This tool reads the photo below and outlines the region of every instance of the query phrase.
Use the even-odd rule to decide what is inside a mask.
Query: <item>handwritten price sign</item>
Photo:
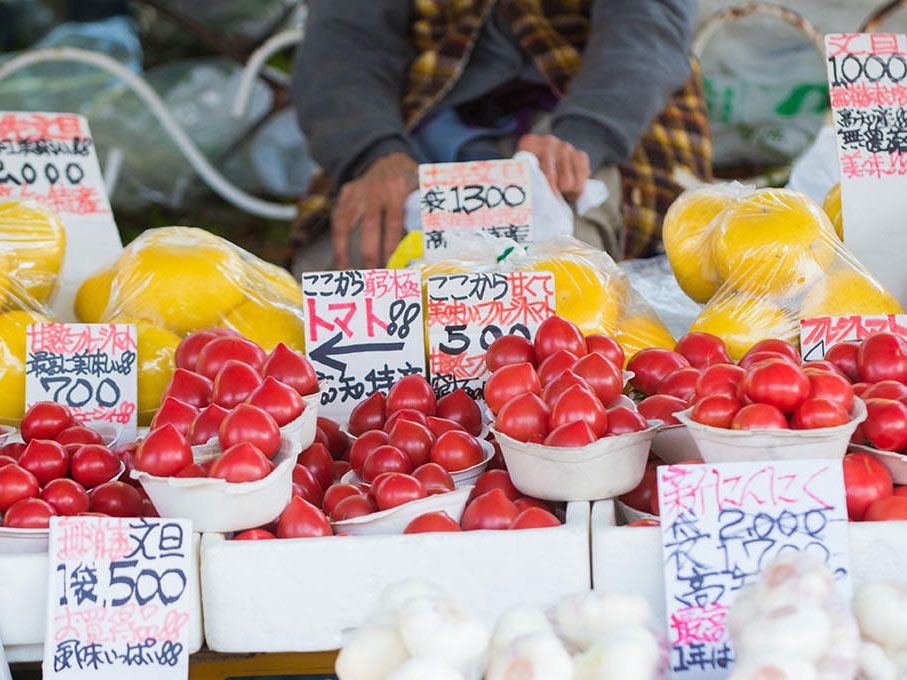
[[[490,374],[485,368],[485,352],[493,341],[505,334],[519,334],[531,340],[540,323],[555,313],[555,290],[553,273],[532,272],[454,274],[434,276],[427,279],[427,311],[431,384],[439,397],[461,387],[475,398],[481,398],[485,381]]]
[[[48,624],[44,648],[43,677],[49,680],[119,680],[123,678],[157,680],[188,677],[188,642],[190,614],[187,599],[188,573],[194,568],[191,559],[191,524],[186,520],[138,518],[56,517],[51,519],[49,550]]]
[[[800,320],[800,341],[801,351],[804,361],[821,360],[833,345],[849,341],[862,341],[874,333],[891,332],[907,338],[907,315],[855,315],[835,317],[820,317]]]
[[[336,271],[306,274],[301,278],[305,298],[306,346],[308,358],[313,362],[320,381],[325,381],[320,404],[326,416],[344,420],[357,402],[377,391],[385,392],[404,375],[425,372],[425,356],[421,285],[419,272],[407,270],[377,270]]]
[[[792,550],[810,553],[830,567],[836,573],[839,597],[850,598],[849,542],[841,461],[791,460],[787,461],[668,466],[658,467],[658,493],[660,502],[669,643],[672,649],[671,664],[674,678],[725,678],[735,658],[724,622],[740,588],[752,582],[778,556]]]
[[[127,437],[135,437],[137,418],[137,338],[135,324],[31,324],[26,331],[26,405],[30,406],[39,401],[54,401],[69,406],[77,418],[89,425],[93,423],[112,423],[122,427]]]
[[[485,231],[495,236],[507,237],[520,243],[532,243],[532,219],[529,166],[525,162],[514,160],[490,160],[456,163],[424,164],[419,166],[421,218],[426,259],[446,256],[448,244],[445,232],[457,228],[467,228]]]

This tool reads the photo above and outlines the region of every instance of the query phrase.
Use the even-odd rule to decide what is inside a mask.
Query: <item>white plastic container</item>
[[[698,448],[701,456],[706,463],[740,462],[766,460],[811,459],[842,459],[848,448],[850,439],[859,424],[866,420],[867,412],[864,402],[855,397],[850,422],[836,427],[807,430],[780,429],[774,430],[731,430],[704,425],[692,420],[690,409],[674,413],[675,417],[685,425]]]
[[[907,455],[896,452],[883,451],[869,446],[851,444],[848,450],[866,453],[874,457],[886,467],[891,475],[892,479],[895,484],[907,484]]]
[[[562,501],[596,500],[616,497],[635,488],[643,478],[651,443],[662,421],[649,421],[650,425],[646,430],[613,437],[605,437],[583,447],[554,447],[517,441],[492,428],[505,460],[514,486],[524,494],[545,500]]]
[[[676,464],[682,461],[700,457],[700,453],[696,443],[685,425],[667,425],[660,428],[652,442],[651,447],[651,452],[666,464]]]
[[[658,520],[658,516],[651,513],[639,510],[619,500],[614,501],[617,514],[622,520],[624,524],[636,521],[653,519]]]
[[[401,535],[410,522],[418,516],[431,512],[444,511],[459,524],[462,517],[472,486],[458,488],[451,492],[433,495],[389,509],[350,519],[331,523],[335,533],[347,533],[355,536],[378,535]]]
[[[566,523],[559,527],[513,531],[471,531],[388,536],[356,536],[257,541],[232,541],[219,534],[206,534],[202,541],[202,590],[208,648],[218,652],[302,652],[338,649],[345,632],[359,626],[375,608],[385,587],[410,578],[436,583],[455,596],[461,605],[491,627],[503,610],[527,602],[549,607],[565,595],[590,588],[589,537],[589,503],[573,503],[567,506]]]

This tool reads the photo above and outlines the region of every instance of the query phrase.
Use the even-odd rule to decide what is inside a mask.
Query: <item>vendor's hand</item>
[[[388,259],[403,236],[404,226],[404,207],[407,196],[418,187],[418,163],[407,154],[396,152],[380,158],[371,164],[363,175],[357,179],[346,183],[341,187],[332,223],[332,244],[336,263],[339,268],[349,267],[349,242],[356,225],[361,222],[361,250],[364,268],[380,267]]]
[[[590,163],[588,155],[583,151],[575,149],[571,144],[552,135],[527,134],[521,137],[517,146],[517,151],[529,151],[538,158],[541,169],[554,192],[560,191],[568,201],[576,201],[590,176]]]

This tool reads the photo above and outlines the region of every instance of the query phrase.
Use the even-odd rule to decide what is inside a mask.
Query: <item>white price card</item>
[[[506,237],[523,244],[532,243],[532,207],[529,163],[522,160],[504,159],[449,163],[425,164],[419,165],[420,203],[425,259],[439,259],[449,255],[447,232],[457,229],[472,229],[486,232],[494,236]]]
[[[83,280],[101,265],[112,261],[120,254],[122,247],[99,166],[96,149],[86,119],[81,116],[69,113],[24,112],[0,111],[0,201],[7,199],[30,199],[45,204],[58,214],[66,231],[66,248],[54,310],[62,320],[73,320],[73,303],[76,291]]]
[[[907,38],[902,34],[880,34],[830,34],[826,36],[827,67],[841,178],[842,212],[845,241],[849,250],[901,301],[907,300],[907,268],[903,267],[902,254],[907,247],[907,232],[903,228],[903,197],[907,189]]]
[[[89,426],[99,423],[112,424],[121,434],[124,441],[134,441],[137,424],[137,334],[135,324],[30,324],[26,331],[25,399],[27,408],[39,401],[52,401],[67,405],[79,420]]]
[[[794,550],[810,554],[830,567],[836,577],[836,596],[842,603],[850,600],[851,592],[848,524],[841,460],[782,460],[738,463],[662,466],[658,468],[658,495],[660,511],[670,667],[674,678],[727,678],[735,657],[725,620],[741,588],[753,582],[779,556]]]
[[[403,375],[425,374],[425,354],[421,281],[419,273],[412,270],[373,269],[308,273],[302,276],[306,331],[306,354],[314,366],[321,384],[321,414],[344,422],[355,405],[364,398],[378,391],[386,393]]]
[[[538,271],[519,271],[507,273],[468,273],[431,276],[427,280],[427,317],[430,381],[437,395],[441,396],[462,388],[474,398],[481,399],[484,383],[490,375],[485,366],[486,349],[498,338],[506,334],[519,334],[531,340],[542,321],[555,314],[555,286],[553,273]]]
[[[198,568],[192,561],[192,531],[190,521],[163,518],[53,517],[50,525],[47,623],[42,671],[44,680],[174,680],[188,678],[188,640],[193,609],[188,601],[191,570]]]
[[[907,338],[907,315],[901,314],[891,315],[867,315],[829,316],[804,319],[800,320],[800,340],[801,354],[804,361],[821,360],[833,345],[850,341],[862,341],[872,334],[882,332],[890,332]]]

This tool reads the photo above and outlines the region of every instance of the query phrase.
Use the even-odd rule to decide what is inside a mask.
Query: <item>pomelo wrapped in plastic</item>
[[[304,351],[304,330],[301,287],[287,270],[262,260],[224,239],[199,228],[173,226],[148,230],[127,246],[115,262],[106,264],[82,283],[75,300],[75,315],[83,322],[132,322],[137,324],[139,352],[139,423],[146,424],[160,404],[161,395],[174,370],[173,354],[182,337],[201,328],[219,326],[231,328],[270,352],[280,341],[298,351]]]
[[[41,304],[47,303],[56,289],[58,276],[64,259],[66,236],[64,228],[57,214],[51,209],[36,201],[17,199],[0,199],[0,247],[4,251],[0,263],[0,278],[14,278],[29,298]]]
[[[903,311],[897,300],[844,247],[824,211],[806,195],[787,189],[750,189],[734,184],[722,186],[709,186],[683,193],[667,213],[664,230],[666,251],[677,280],[688,295],[701,302],[711,293],[707,303],[690,330],[712,333],[726,341],[731,358],[738,359],[758,340],[777,337],[797,346],[801,318],[858,314],[895,314]]]

